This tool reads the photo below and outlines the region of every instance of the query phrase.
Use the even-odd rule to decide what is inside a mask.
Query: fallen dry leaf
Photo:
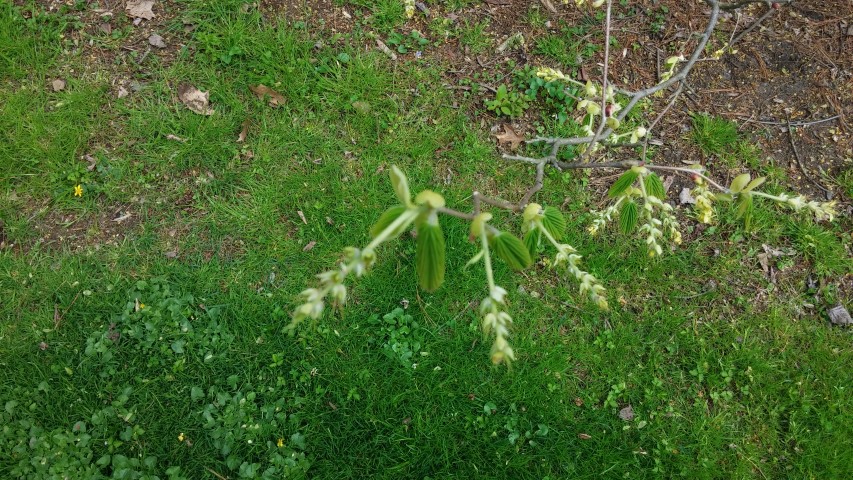
[[[107,23],[101,23],[99,26],[99,30],[103,33],[107,35],[109,35],[112,33],[112,29],[111,24]]]
[[[250,126],[250,121],[251,120],[247,119],[242,123],[242,127],[240,132],[236,141],[238,143],[242,143],[246,140],[248,132],[248,130]]]
[[[179,86],[179,99],[192,111],[198,114],[205,115],[212,115],[215,111],[209,107],[209,92],[202,92],[196,88],[186,84]]]
[[[283,105],[286,101],[285,97],[276,91],[262,84],[255,86],[249,86],[250,90],[258,96],[262,100],[269,98],[268,102],[271,107],[277,107]]]
[[[633,420],[635,415],[632,406],[628,405],[620,410],[618,415],[620,419],[625,421],[629,421]]]
[[[153,10],[154,0],[128,0],[126,6],[129,16],[136,18],[140,18],[148,20],[152,19],[154,16]]]
[[[578,436],[578,438],[583,440],[587,440],[592,438],[591,436],[585,433],[579,433]]]
[[[297,211],[297,212],[300,218],[303,222],[305,224],[307,224],[307,222],[306,218],[304,214],[301,210]]]
[[[161,36],[156,34],[152,34],[148,39],[150,45],[154,46],[154,47],[162,49],[168,47],[164,40]]]
[[[504,125],[504,133],[495,135],[499,143],[510,143],[510,150],[516,150],[520,144],[524,141],[524,137],[518,135],[514,129],[509,125]]]
[[[177,258],[178,254],[177,251],[169,251],[164,253],[165,256],[170,259],[174,259]]]
[[[312,240],[308,244],[307,243],[303,249],[303,252],[306,252],[311,250],[315,247],[316,243],[317,242]]]
[[[66,81],[61,79],[57,79],[52,82],[52,88],[54,92],[58,92],[64,90],[66,86]]]
[[[166,137],[167,139],[182,142],[186,142],[186,140],[180,137],[173,134],[168,134]]]
[[[128,90],[122,86],[121,85],[118,89],[117,94],[117,98],[124,98],[128,96],[129,94]]]

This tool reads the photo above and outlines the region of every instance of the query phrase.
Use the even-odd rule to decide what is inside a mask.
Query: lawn
[[[501,160],[488,127],[496,121],[485,91],[444,88],[446,65],[427,54],[443,41],[493,50],[482,34],[489,22],[468,19],[442,41],[442,22],[433,21],[427,46],[404,34],[397,40],[412,47],[396,61],[369,45],[406,24],[401,2],[331,2],[355,18],[346,32],[288,11],[259,10],[239,0],[183,0],[156,4],[160,22],[139,24],[118,7],[108,19],[89,1],[53,9],[44,2],[2,2],[0,15],[0,406],[0,478],[420,478],[845,478],[853,476],[851,330],[830,324],[825,312],[836,304],[850,305],[850,218],[821,223],[768,203],[756,204],[749,227],[724,203],[716,225],[701,229],[687,208],[677,207],[689,241],[658,258],[648,258],[643,239],[610,230],[589,236],[590,210],[603,207],[612,173],[549,170],[536,202],[561,208],[568,222],[567,239],[583,256],[583,266],[605,285],[611,310],[603,313],[547,264],[547,253],[521,274],[496,261],[495,281],[507,289],[514,324],[510,337],[518,359],[510,366],[492,366],[476,306],[488,293],[483,269],[464,267],[477,250],[464,219],[444,218],[448,260],[445,284],[432,294],[419,289],[412,235],[379,248],[375,268],[352,283],[346,308],[287,331],[299,292],[316,284],[315,274],[336,267],[345,248],[369,243],[369,230],[383,210],[397,203],[389,176],[392,164],[406,172],[413,190],[434,189],[454,208],[470,211],[472,190],[519,199],[531,181],[533,168]],[[745,132],[696,116],[691,132],[679,139],[701,152],[748,150],[775,193],[784,191],[785,172],[759,162]],[[209,93],[210,116],[193,112],[179,98],[186,85]],[[531,43],[531,49],[580,48],[563,28],[557,41]],[[496,226],[519,233],[519,217],[496,209]],[[536,124],[548,135],[572,128],[545,115]],[[149,32],[166,38],[167,49],[149,45]],[[279,95],[256,95],[250,88],[261,83]],[[464,10],[471,2],[458,0],[445,8]]]

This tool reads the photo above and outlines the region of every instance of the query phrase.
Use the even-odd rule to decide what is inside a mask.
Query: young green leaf
[[[524,237],[524,243],[531,257],[531,258],[535,258],[538,253],[538,251],[541,239],[541,231],[537,228],[533,228],[526,233]]]
[[[740,193],[738,203],[736,214],[737,212],[737,218],[743,218],[744,222],[746,228],[749,229],[751,222],[753,203],[752,195],[749,193]]]
[[[481,250],[467,262],[464,268],[466,268],[466,269],[471,266],[482,260],[485,254],[485,250]]]
[[[647,193],[651,196],[657,197],[662,200],[665,198],[665,189],[662,181],[658,175],[654,173],[651,173],[643,179],[645,183]]]
[[[562,240],[567,226],[565,218],[557,208],[551,207],[546,207],[544,210],[542,223],[546,230],[558,241]]]
[[[507,263],[513,270],[521,270],[529,266],[532,262],[529,252],[525,244],[512,234],[505,232],[501,232],[491,238],[491,243],[496,255]]]
[[[737,193],[741,192],[744,188],[750,181],[750,174],[744,173],[734,178],[729,188],[732,193]]]
[[[396,165],[392,165],[390,173],[391,181],[396,195],[403,205],[412,206],[411,196],[406,176]]]
[[[638,205],[633,201],[627,201],[622,207],[620,214],[620,223],[622,232],[627,234],[633,231],[638,221]]]
[[[756,188],[760,186],[766,181],[766,177],[759,177],[757,178],[752,180],[742,191],[743,192],[749,192]]]
[[[639,172],[632,170],[628,170],[618,178],[609,190],[608,195],[614,198],[619,196],[629,188],[639,176]]]
[[[416,267],[421,288],[429,292],[434,291],[440,287],[444,280],[445,270],[445,240],[440,224],[428,222],[423,223],[417,228]]]
[[[380,234],[398,218],[402,214],[407,210],[407,207],[403,205],[397,205],[391,207],[385,211],[371,228],[369,234],[374,238]],[[392,234],[392,238],[400,234],[409,225],[404,225]]]

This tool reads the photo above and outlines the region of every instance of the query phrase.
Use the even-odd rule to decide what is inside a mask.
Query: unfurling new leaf
[[[638,208],[636,203],[632,201],[628,201],[623,206],[620,212],[620,223],[622,232],[628,234],[635,228],[638,221]]]
[[[491,243],[497,256],[503,260],[514,270],[521,270],[529,266],[532,262],[529,252],[525,244],[512,234],[506,232],[502,232],[491,238]]]
[[[609,190],[608,195],[613,198],[617,197],[624,193],[635,181],[640,173],[632,169],[627,171],[619,177]]]
[[[550,235],[554,237],[555,240],[559,241],[563,238],[567,225],[565,218],[557,208],[551,207],[545,207],[543,213],[543,219],[542,221],[543,225]]]
[[[649,195],[656,197],[662,200],[665,198],[665,189],[662,181],[659,176],[654,173],[651,173],[644,178],[646,190]]]
[[[408,209],[403,205],[397,205],[391,207],[382,214],[375,224],[371,227],[370,232],[371,237],[375,238],[387,228]],[[395,237],[401,233],[408,225],[404,225],[393,233],[391,238]]]
[[[392,185],[396,195],[402,204],[408,206],[412,206],[411,196],[408,184],[407,178],[403,172],[395,165],[392,165],[390,175]]]
[[[442,229],[437,222],[427,221],[418,226],[417,234],[416,266],[421,288],[429,292],[434,291],[440,287],[443,282],[445,273],[445,241]]]

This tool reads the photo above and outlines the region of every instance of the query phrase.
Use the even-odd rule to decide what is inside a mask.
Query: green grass
[[[0,36],[5,67],[0,90],[0,217],[7,247],[0,256],[0,478],[138,478],[144,473],[166,478],[262,477],[275,478],[646,478],[844,478],[850,474],[849,332],[825,325],[823,297],[850,302],[843,292],[825,290],[850,267],[844,225],[804,224],[765,204],[757,204],[750,233],[724,211],[721,222],[657,261],[648,261],[641,239],[585,235],[588,208],[601,200],[583,174],[549,172],[538,202],[566,207],[570,242],[584,255],[584,266],[605,284],[614,310],[604,315],[576,292],[577,286],[539,264],[518,276],[496,262],[496,282],[509,290],[513,345],[520,357],[510,370],[489,365],[489,344],[480,335],[476,305],[487,293],[481,269],[462,267],[477,250],[467,241],[469,224],[453,218],[443,220],[448,252],[447,283],[434,294],[417,290],[413,241],[408,235],[379,250],[379,262],[370,274],[353,283],[348,308],[288,335],[284,331],[300,291],[315,284],[314,274],[335,267],[343,247],[368,243],[367,231],[382,210],[396,202],[387,175],[391,163],[404,167],[414,191],[433,187],[458,208],[467,210],[472,189],[518,199],[529,181],[530,169],[500,162],[486,131],[454,107],[438,67],[389,62],[382,54],[340,45],[316,49],[313,34],[214,2],[181,2],[200,27],[183,39],[192,49],[171,64],[153,62],[144,89],[118,100],[104,81],[71,78],[65,92],[47,91],[62,42],[32,30],[8,9],[0,19],[0,32],[19,31],[26,49]],[[214,116],[196,116],[177,101],[176,88],[185,81],[209,92]],[[764,244],[794,249],[796,256],[770,259],[780,267],[778,283],[767,280],[756,257]],[[288,100],[273,109],[247,89],[259,83],[272,86]],[[134,218],[114,243],[103,237],[118,207]],[[67,237],[82,227],[83,236],[41,243],[37,225]],[[518,232],[518,220],[504,213],[501,226]],[[245,119],[252,122],[244,144],[235,141]],[[817,291],[801,288],[811,273],[821,281]],[[630,404],[636,417],[627,423],[616,414]],[[81,199],[71,193],[76,182],[87,187]],[[87,170],[86,153],[102,168]],[[31,73],[37,53],[41,73]],[[405,303],[409,309],[385,318]]]
[[[460,44],[468,48],[473,54],[481,53],[492,47],[493,43],[493,39],[486,31],[489,25],[489,21],[485,20],[478,22],[472,22],[466,19],[458,26],[457,34]]]
[[[692,116],[693,124],[692,139],[706,155],[721,155],[730,153],[738,142],[739,138],[739,134],[735,123],[722,118],[699,113]]]

